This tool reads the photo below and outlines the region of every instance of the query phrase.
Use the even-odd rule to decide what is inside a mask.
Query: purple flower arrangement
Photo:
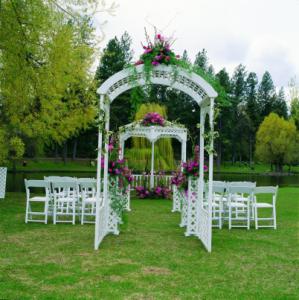
[[[183,173],[186,177],[190,176],[194,177],[198,177],[199,175],[199,153],[200,149],[198,145],[196,145],[194,149],[194,156],[193,160],[190,160],[185,163],[183,163]],[[204,165],[204,171],[208,171],[206,170],[208,169],[206,165]]]
[[[172,64],[177,64],[177,62],[180,58],[180,56],[175,54],[171,49],[171,45],[173,44],[172,38],[167,38],[156,32],[153,43],[150,39],[146,33],[147,45],[142,45],[144,51],[139,60],[135,64],[136,66],[142,64],[156,66],[163,64],[167,65]]]
[[[155,112],[148,112],[144,117],[141,123],[144,126],[150,126],[154,125],[163,126],[165,125],[165,120],[159,113]]]
[[[136,193],[138,197],[139,198],[143,199],[145,198],[149,198],[151,195],[150,191],[144,186],[137,186],[136,188],[135,186]]]

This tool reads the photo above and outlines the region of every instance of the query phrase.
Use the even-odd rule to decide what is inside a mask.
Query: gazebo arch
[[[121,132],[119,133],[120,153],[120,159],[122,159],[124,155],[125,142],[128,138],[133,137],[142,137],[147,139],[151,144],[151,167],[150,188],[154,188],[154,148],[155,142],[161,138],[174,138],[178,140],[181,144],[181,162],[186,162],[186,152],[187,134],[187,130],[185,127],[173,125],[171,122],[167,122],[166,126],[143,126],[139,123],[134,122],[121,127]]]
[[[206,212],[203,207],[204,177],[204,129],[205,119],[208,114],[209,118],[210,130],[213,131],[214,119],[214,100],[217,95],[216,91],[205,80],[195,73],[187,71],[179,67],[162,65],[154,67],[150,77],[147,81],[146,76],[142,65],[136,67],[134,73],[129,69],[125,69],[115,74],[105,81],[97,91],[100,97],[99,106],[99,121],[101,125],[104,121],[104,128],[99,127],[98,144],[97,171],[97,199],[96,214],[95,237],[95,249],[97,249],[103,239],[109,232],[108,226],[110,211],[108,177],[108,142],[106,138],[103,142],[103,133],[109,133],[110,105],[117,96],[130,89],[138,85],[142,86],[147,84],[149,79],[151,84],[168,86],[183,92],[190,96],[201,107],[200,118],[200,134],[199,143],[200,147],[199,176],[196,202],[197,204],[190,215],[194,216],[196,230],[194,231],[199,238],[203,243],[208,251],[211,251],[212,223],[212,193],[213,171],[213,153],[209,150],[209,184],[208,207]],[[104,152],[104,170],[103,181],[101,177],[101,162],[102,152]],[[209,149],[213,149],[213,137],[211,134]]]

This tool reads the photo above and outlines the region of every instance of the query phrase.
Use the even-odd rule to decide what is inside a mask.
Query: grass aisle
[[[51,224],[24,224],[24,193],[9,193],[6,199],[0,202],[0,299],[297,299],[299,293],[298,284],[298,230],[299,188],[282,188],[279,193],[278,206],[278,230],[231,230],[213,230],[213,251],[211,255],[205,251],[199,240],[193,237],[186,238],[183,234],[184,230],[178,227],[179,215],[170,212],[172,202],[163,200],[132,200],[133,211],[128,215],[128,222],[122,230],[120,236],[107,236],[98,252],[93,250],[94,227],[89,225],[75,225],[59,224],[55,226]]]

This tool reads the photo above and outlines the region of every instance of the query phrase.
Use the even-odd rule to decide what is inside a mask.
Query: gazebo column
[[[119,159],[123,159],[124,157],[124,153],[125,141],[123,138],[121,141],[120,139],[120,144],[119,155]]]
[[[183,171],[183,163],[186,162],[186,140],[183,140],[181,143],[181,171]]]
[[[151,189],[154,188],[154,163],[155,147],[155,141],[152,141],[152,145],[151,158],[151,168],[150,183],[150,187]]]

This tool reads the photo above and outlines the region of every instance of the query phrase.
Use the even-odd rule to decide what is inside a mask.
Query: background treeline
[[[248,70],[241,64],[236,67],[231,77],[224,68],[215,74],[213,65],[209,63],[207,51],[203,49],[197,53],[194,63],[190,60],[186,50],[182,55],[182,59],[196,67],[215,83],[214,87],[218,92],[217,105],[219,109],[219,114],[216,125],[216,129],[219,133],[219,137],[216,142],[216,158],[218,167],[223,161],[238,162],[245,162],[252,166],[255,156],[256,133],[264,118],[272,112],[285,119],[294,118],[298,127],[299,114],[297,89],[294,82],[291,88],[293,92],[292,99],[292,107],[291,112],[287,107],[284,89],[275,87],[270,73],[266,70],[260,81],[255,73]],[[187,95],[175,90],[161,86],[154,86],[148,91],[139,89],[127,92],[117,98],[111,106],[111,127],[113,131],[132,120],[136,110],[136,102],[140,103],[155,102],[167,107],[168,120],[177,120],[188,127],[191,139],[188,146],[190,152],[193,143],[197,143],[198,135],[198,130],[196,126],[199,121],[199,108],[195,102],[190,100]],[[133,61],[133,52],[131,48],[131,39],[128,33],[124,33],[120,38],[116,37],[108,42],[103,52],[95,77],[97,86],[115,73],[121,70]],[[96,147],[96,141],[97,129],[94,127],[82,133],[76,138],[68,140],[70,157],[75,153],[81,157],[90,157]],[[179,160],[180,146],[174,142],[175,152]],[[48,152],[50,156],[55,152]]]
[[[0,5],[0,163],[5,164],[26,157],[60,157],[64,159],[81,157],[92,158],[96,157],[97,139],[96,117],[97,113],[97,101],[96,88],[109,77],[133,62],[133,53],[129,33],[124,33],[120,38],[116,37],[108,42],[101,56],[97,53],[95,30],[92,24],[92,13],[89,12],[93,5],[97,5],[97,1],[70,0],[61,2],[57,1],[1,0]],[[216,74],[213,66],[209,61],[206,49],[200,49],[194,61],[190,60],[186,51],[182,55],[182,60],[196,68],[197,72],[212,84],[219,94],[216,100],[219,111],[216,127],[220,134],[215,144],[217,154],[216,158],[218,167],[224,161],[253,163],[255,158],[256,134],[261,123],[272,112],[286,120],[294,120],[296,127],[299,127],[299,103],[298,88],[295,81],[291,82],[291,106],[289,110],[286,104],[284,90],[274,86],[270,73],[266,71],[259,81],[256,73],[248,71],[244,65],[237,66],[231,77],[224,68]],[[113,103],[111,109],[111,129],[116,130],[120,126],[132,121],[138,108],[142,103],[155,102],[166,107],[169,120],[177,120],[188,127],[190,133],[189,152],[198,139],[199,107],[184,94],[173,89],[160,86],[155,86],[150,89],[138,88],[122,94]],[[96,57],[100,61],[95,74],[91,72]],[[174,142],[173,147],[179,160],[179,145]],[[293,158],[287,160],[297,163]],[[102,7],[103,10],[111,8]]]

